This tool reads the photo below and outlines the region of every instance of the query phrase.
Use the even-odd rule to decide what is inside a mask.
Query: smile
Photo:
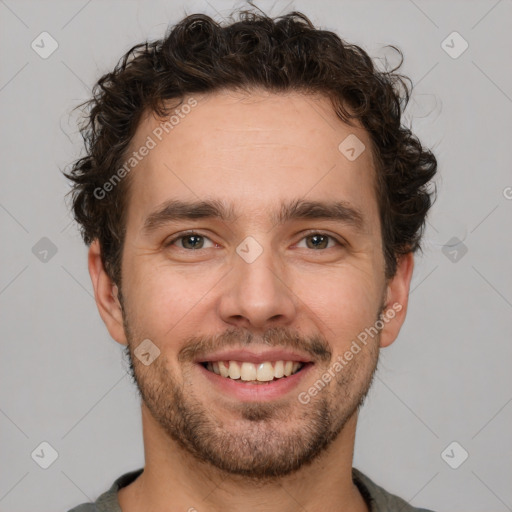
[[[201,376],[209,383],[204,392],[243,402],[266,402],[289,397],[291,393],[298,395],[302,388],[301,381],[309,380],[310,373],[315,366],[314,362],[285,361],[287,360],[251,362],[236,360],[220,360],[216,361],[206,361],[200,362],[195,365]]]
[[[258,363],[254,363],[245,361],[237,361],[231,360],[229,361],[221,361],[205,362],[201,364],[208,370],[222,377],[234,380],[238,380],[251,383],[267,383],[276,380],[286,378],[297,373],[304,367],[305,363],[294,361],[266,361]]]

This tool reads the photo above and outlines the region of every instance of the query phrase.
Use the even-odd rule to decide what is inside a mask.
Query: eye
[[[181,241],[181,246],[178,244],[178,248],[182,249],[191,250],[195,250],[207,248],[204,245],[205,240],[209,240],[212,244],[211,247],[217,246],[209,238],[200,234],[194,232],[191,232],[174,237],[172,240],[165,243],[165,248],[174,245],[176,241]]]
[[[191,251],[214,247],[218,247],[218,244],[214,243],[210,238],[195,232],[191,231],[186,233],[182,233],[176,236],[164,244],[166,248],[175,245],[180,249]],[[301,239],[301,241],[306,240],[306,248],[316,250],[328,249],[337,246],[343,247],[345,245],[334,237],[326,233],[314,231],[309,233]],[[206,240],[211,244],[209,247],[204,245]],[[329,245],[329,241],[334,242]]]
[[[310,232],[304,237],[300,240],[311,240],[311,243],[306,242],[306,248],[315,250],[331,248],[336,245],[340,246],[344,245],[332,236],[325,233],[319,232]],[[334,245],[328,246],[330,240],[334,241]]]

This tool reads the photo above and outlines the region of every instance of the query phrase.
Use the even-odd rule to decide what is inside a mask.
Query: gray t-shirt
[[[415,508],[399,497],[389,493],[375,483],[356,468],[352,468],[353,481],[357,486],[368,505],[370,512],[434,512],[430,510],[421,508]],[[79,505],[67,512],[122,512],[117,497],[117,491],[133,482],[143,471],[143,468],[137,470],[124,474],[117,479],[115,481],[109,490],[104,493],[93,503],[86,503]]]

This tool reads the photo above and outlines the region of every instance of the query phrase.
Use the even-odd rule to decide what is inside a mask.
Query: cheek
[[[142,264],[132,267],[133,271],[128,273],[126,282],[127,294],[130,298],[130,316],[133,322],[142,328],[146,334],[162,339],[178,337],[179,329],[197,320],[194,315],[201,310],[203,297],[207,301],[208,293],[214,287],[220,276],[214,271],[196,273],[182,272],[177,268],[170,268],[168,263],[158,263],[150,260],[155,258],[147,258],[147,264]],[[181,322],[185,317],[187,322]]]
[[[312,275],[303,272],[298,279],[299,286],[296,293],[301,300],[314,315],[312,320],[318,322],[318,326],[327,338],[332,339],[334,335],[342,342],[350,343],[351,339],[360,332],[375,322],[380,303],[380,291],[377,286],[376,276],[352,267],[335,270],[331,269],[324,273],[316,273]]]

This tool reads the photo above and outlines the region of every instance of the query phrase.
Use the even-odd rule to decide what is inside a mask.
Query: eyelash
[[[166,248],[171,246],[177,241],[181,239],[186,238],[190,236],[199,236],[207,239],[215,243],[207,236],[195,231],[189,231],[191,232],[182,233],[172,239],[164,244]],[[318,235],[327,237],[334,241],[338,246],[343,247],[346,245],[339,240],[333,236],[327,233],[320,231],[312,230],[305,233],[299,241],[302,241],[303,239],[313,235]],[[202,249],[192,249],[178,248],[181,250],[189,252],[194,252]],[[320,252],[325,250],[334,248],[333,246],[328,248],[319,250]],[[310,249],[314,251],[316,249]]]

